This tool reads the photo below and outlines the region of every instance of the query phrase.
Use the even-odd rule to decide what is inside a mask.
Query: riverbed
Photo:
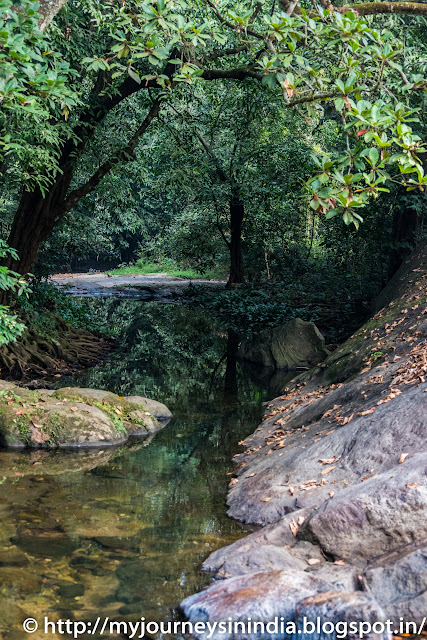
[[[242,449],[238,443],[255,429],[261,418],[263,402],[277,394],[285,379],[266,370],[255,369],[237,362],[237,335],[217,326],[213,318],[184,305],[151,303],[107,297],[87,300],[88,305],[113,328],[120,346],[108,362],[73,377],[59,379],[58,386],[100,387],[124,395],[143,395],[163,402],[173,411],[174,419],[150,441],[98,452],[94,455],[39,452],[29,454],[2,452],[0,456],[1,507],[0,536],[0,623],[4,640],[29,639],[21,627],[24,617],[94,621],[99,617],[114,620],[169,620],[175,617],[177,605],[188,595],[203,588],[212,578],[200,571],[201,562],[213,551],[246,535],[249,530],[226,516],[225,497],[232,474],[232,456]],[[30,636],[36,640],[47,637],[40,630]]]

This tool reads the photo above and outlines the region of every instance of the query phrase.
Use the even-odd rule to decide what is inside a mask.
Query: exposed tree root
[[[61,374],[70,374],[82,368],[95,364],[100,361],[105,354],[113,348],[113,341],[90,333],[90,332],[73,327],[64,321],[60,316],[54,315],[55,328],[51,335],[41,335],[27,319],[26,323],[28,328],[22,338],[15,342],[5,346],[0,347],[0,375],[4,378],[23,378]]]

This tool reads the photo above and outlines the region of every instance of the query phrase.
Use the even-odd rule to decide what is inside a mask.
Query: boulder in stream
[[[253,338],[242,343],[239,349],[239,358],[264,366],[279,369],[293,370],[301,368],[309,368],[319,363],[328,356],[329,352],[326,348],[324,338],[314,323],[295,318],[277,327],[262,331]]]
[[[102,447],[120,444],[128,440],[129,436],[147,437],[162,428],[166,423],[159,423],[144,403],[130,401],[111,392],[102,390],[73,387],[62,388],[55,391],[44,389],[33,391],[23,388],[6,381],[0,381],[0,448],[76,448]]]

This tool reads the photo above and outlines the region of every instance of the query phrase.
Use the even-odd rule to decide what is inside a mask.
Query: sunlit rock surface
[[[244,442],[245,452],[236,456],[237,469],[228,493],[229,516],[238,520],[264,527],[245,538],[217,551],[204,561],[203,568],[223,578],[206,590],[183,601],[181,608],[190,620],[234,617],[253,612],[265,621],[279,611],[286,611],[289,620],[297,621],[306,616],[332,621],[392,619],[399,633],[399,618],[421,624],[427,608],[427,303],[427,249],[422,249],[408,260],[381,295],[375,316],[317,367],[293,380],[267,407],[263,424]],[[293,582],[277,578],[286,574],[292,566],[292,576],[308,576],[304,584],[311,593],[288,597],[286,608],[278,604]],[[370,638],[389,637],[387,629]],[[257,636],[236,634],[235,639]],[[319,582],[329,587],[318,588]]]

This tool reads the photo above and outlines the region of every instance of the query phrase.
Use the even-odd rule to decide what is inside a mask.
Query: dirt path
[[[226,281],[212,280],[192,280],[170,277],[165,273],[157,273],[142,275],[107,275],[107,273],[76,273],[74,274],[57,274],[51,277],[51,281],[68,293],[81,296],[113,296],[149,299],[167,298],[174,293],[178,293],[191,284],[215,286],[224,286]]]

